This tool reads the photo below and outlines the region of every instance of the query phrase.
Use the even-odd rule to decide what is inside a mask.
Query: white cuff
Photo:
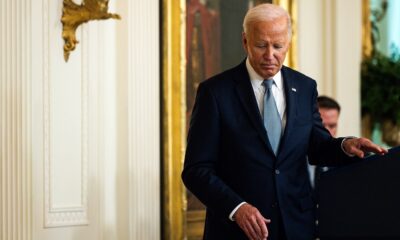
[[[341,144],[341,148],[342,150],[346,155],[350,157],[354,157],[355,155],[353,154],[349,154],[351,153],[346,152],[343,146],[343,144],[346,140],[350,139],[354,139],[358,137],[350,136],[349,137],[345,137],[342,141]]]
[[[235,221],[233,217],[236,212],[242,205],[246,203],[247,202],[242,202],[236,206],[231,213],[230,212],[229,218],[231,221]]]

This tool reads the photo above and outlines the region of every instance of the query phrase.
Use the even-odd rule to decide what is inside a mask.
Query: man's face
[[[322,120],[324,127],[329,131],[331,135],[335,137],[337,132],[337,127],[338,123],[339,113],[337,109],[319,108],[319,110]]]
[[[287,18],[283,16],[272,21],[266,22],[267,21],[254,23],[248,30],[248,33],[243,33],[243,42],[244,48],[248,56],[249,61],[251,65],[258,74],[265,79],[273,77],[281,68],[286,56],[289,46],[290,39],[289,38],[287,26]]]

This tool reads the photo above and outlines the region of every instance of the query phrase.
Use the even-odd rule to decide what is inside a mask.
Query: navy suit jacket
[[[284,82],[287,121],[278,152],[276,157],[270,146],[244,60],[240,65],[213,77],[200,84],[197,94],[190,125],[183,173],[182,178],[187,188],[193,193],[206,205],[207,211],[204,235],[204,239],[246,239],[245,235],[235,222],[230,221],[228,216],[237,205],[245,201],[259,209],[262,215],[272,221],[268,226],[271,236],[267,239],[274,239],[274,225],[277,214],[280,214],[288,240],[313,239],[315,226],[314,205],[307,169],[307,157],[312,164],[321,164],[329,166],[339,165],[352,160],[341,150],[341,139],[332,137],[322,124],[317,105],[317,97],[316,82],[310,78],[287,67],[281,69]]]

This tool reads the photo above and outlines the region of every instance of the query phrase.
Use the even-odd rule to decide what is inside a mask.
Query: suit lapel
[[[296,118],[296,114],[297,96],[298,95],[297,90],[297,83],[295,80],[295,78],[291,72],[284,66],[283,66],[281,71],[282,73],[284,84],[286,104],[286,124],[283,136],[282,137],[278,154],[278,156],[282,154],[286,148],[288,147],[284,145],[288,143],[290,133],[293,127],[294,122]],[[279,157],[278,160],[279,162]]]
[[[266,131],[258,107],[254,93],[246,67],[245,60],[239,67],[238,71],[234,78],[237,84],[236,88],[240,101],[244,107],[245,110],[255,128],[256,128],[259,135],[262,140],[273,156],[274,153],[268,139]],[[296,118],[297,92],[297,82],[295,81],[295,77],[284,65],[281,70],[283,78],[284,84],[285,95],[286,103],[286,124],[285,128],[284,133],[281,140],[280,145],[278,152],[278,162],[279,160],[279,156],[284,152],[287,147],[286,145],[289,139],[289,136]]]
[[[234,77],[237,84],[236,86],[236,90],[238,94],[240,101],[244,108],[252,123],[257,130],[260,137],[269,150],[274,154],[267,137],[267,134],[263,122],[262,118],[260,114],[256,99],[255,97],[253,88],[250,81],[249,75],[246,68],[245,61],[239,66],[239,71]]]

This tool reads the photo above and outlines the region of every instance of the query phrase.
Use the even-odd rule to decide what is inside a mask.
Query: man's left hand
[[[348,138],[350,139],[346,139],[343,143],[343,148],[347,154],[352,155],[354,155],[360,158],[364,157],[366,152],[372,152],[378,154],[383,155],[388,152],[388,150],[384,148],[373,143],[373,142],[366,138]]]

